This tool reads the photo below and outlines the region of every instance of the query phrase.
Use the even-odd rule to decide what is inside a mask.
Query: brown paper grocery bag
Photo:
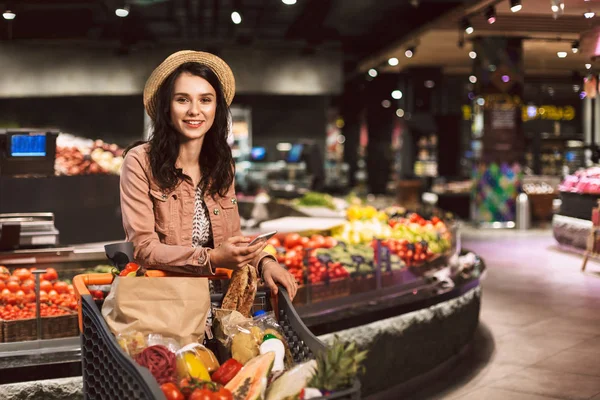
[[[111,290],[104,302],[102,309],[102,314],[111,330],[115,334],[131,331],[138,331],[145,335],[155,333],[178,340],[181,345],[204,340],[205,326],[210,304],[208,281],[206,278],[176,277],[116,277],[112,284]]]

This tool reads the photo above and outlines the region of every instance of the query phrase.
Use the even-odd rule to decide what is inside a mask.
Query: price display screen
[[[14,157],[46,157],[46,134],[38,134],[36,135],[12,135],[11,138],[10,154]]]

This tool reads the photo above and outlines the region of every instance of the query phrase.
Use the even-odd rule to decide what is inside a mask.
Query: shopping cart
[[[138,365],[121,349],[106,323],[100,312],[101,302],[93,299],[88,289],[89,286],[100,285],[110,285],[113,280],[112,274],[87,274],[75,276],[73,282],[78,301],[79,325],[81,336],[81,347],[84,399],[95,399],[112,400],[117,399],[166,400],[157,382],[147,369]],[[295,362],[301,362],[314,358],[314,354],[325,349],[325,345],[312,334],[300,319],[293,306],[286,291],[281,287],[277,296],[271,296],[269,290],[259,291],[255,304],[264,305],[266,311],[276,311],[277,318],[287,340]],[[319,399],[354,400],[360,399],[360,384],[357,379],[351,388],[333,393]],[[126,260],[121,253],[119,262],[115,262],[114,248],[106,247],[107,255],[117,266]],[[223,279],[228,277],[227,272],[218,270],[216,275],[209,278],[213,279]],[[212,295],[211,302],[221,301],[222,295]],[[159,271],[149,271],[150,275],[157,277],[164,275]]]

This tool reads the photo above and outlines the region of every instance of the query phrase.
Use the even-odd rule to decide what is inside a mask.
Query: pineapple
[[[360,351],[354,342],[348,344],[341,341],[336,335],[333,344],[323,352],[319,353],[316,357],[317,367],[314,375],[309,382],[308,387],[316,388],[326,392],[330,392],[350,387],[357,375],[363,372],[364,368],[361,363],[366,359],[367,351]]]

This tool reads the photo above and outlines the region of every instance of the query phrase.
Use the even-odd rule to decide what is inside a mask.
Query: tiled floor
[[[560,251],[549,231],[537,230],[526,233],[515,231],[476,231],[466,228],[463,235],[463,247],[475,251],[485,259],[488,269],[483,285],[481,323],[472,347],[451,371],[425,390],[414,394],[414,399],[521,400],[566,399],[600,399],[600,264],[596,262],[588,263],[587,273],[580,273],[581,256]]]

